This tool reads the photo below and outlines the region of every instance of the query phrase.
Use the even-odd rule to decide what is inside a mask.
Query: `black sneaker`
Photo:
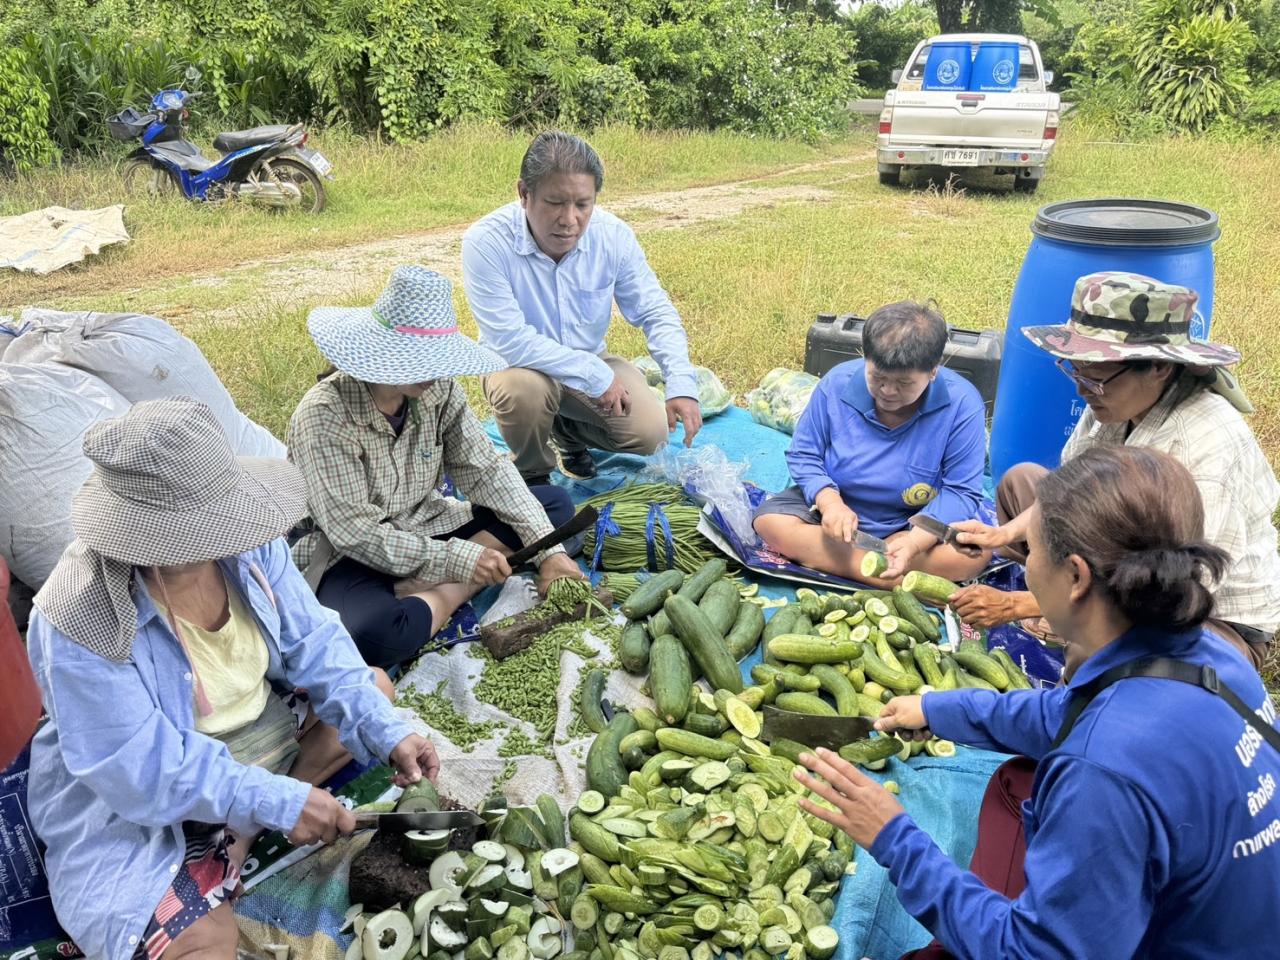
[[[551,481],[549,473],[539,473],[541,474],[522,475],[522,479],[528,487],[543,486],[550,485]]]
[[[563,474],[571,479],[582,480],[588,480],[593,478],[598,474],[595,463],[590,451],[584,448],[576,451],[568,452],[562,451],[557,446],[556,451],[558,467]]]

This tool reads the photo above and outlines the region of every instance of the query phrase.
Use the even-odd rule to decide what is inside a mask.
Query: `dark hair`
[[[602,189],[604,178],[603,165],[598,154],[588,143],[579,137],[562,131],[553,130],[539,133],[528,147],[521,162],[520,179],[530,193],[534,192],[543,179],[552,173],[588,174],[593,177],[597,194]]]
[[[1150,448],[1122,446],[1096,446],[1076,456],[1040,481],[1037,492],[1044,546],[1053,562],[1060,563],[1073,554],[1083,559],[1106,594],[1132,624],[1180,629],[1200,625],[1212,614],[1213,597],[1201,578],[1221,579],[1229,561],[1227,553],[1203,540],[1204,512],[1200,494],[1189,471],[1171,456]]]
[[[863,354],[878,368],[888,371],[932,371],[941,363],[947,339],[947,324],[933,301],[924,303],[902,301],[879,307],[869,316],[863,329]]]
[[[317,382],[321,382],[338,372],[338,368],[332,364],[327,364],[325,368],[316,377]]]

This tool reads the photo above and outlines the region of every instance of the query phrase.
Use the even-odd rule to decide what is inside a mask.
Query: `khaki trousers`
[[[557,464],[550,440],[564,453],[575,453],[588,448],[649,456],[668,439],[665,404],[647,383],[644,374],[628,361],[607,354],[602,357],[631,396],[631,412],[622,416],[603,416],[584,394],[567,388],[540,371],[526,368],[510,368],[484,378],[483,387],[502,435],[511,450],[518,469],[525,479],[549,473]]]
[[[998,522],[1003,524],[1032,506],[1036,500],[1036,485],[1049,471],[1041,465],[1032,463],[1019,463],[1010,468],[1003,476],[997,488],[996,501]],[[1210,619],[1206,625],[1237,648],[1249,659],[1256,669],[1260,670],[1268,654],[1268,643],[1245,638],[1234,623],[1218,619]],[[1025,564],[1028,550],[1025,542],[1004,547],[999,550],[1000,555]]]

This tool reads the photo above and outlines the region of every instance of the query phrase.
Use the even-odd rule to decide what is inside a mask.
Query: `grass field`
[[[1182,139],[1133,145],[1096,142],[1069,125],[1039,195],[1028,197],[970,182],[958,190],[892,189],[878,185],[868,130],[820,148],[722,135],[659,135],[616,129],[594,135],[607,167],[603,205],[639,199],[630,210],[651,262],[687,322],[695,361],[713,368],[739,394],[750,388],[773,366],[801,366],[805,331],[818,311],[864,312],[901,297],[935,298],[951,322],[966,327],[1002,327],[1036,207],[1053,200],[1114,195],[1163,197],[1203,204],[1219,212],[1224,232],[1218,243],[1214,335],[1238,345],[1245,358],[1238,371],[1258,409],[1252,424],[1274,465],[1280,462],[1280,342],[1274,334],[1280,312],[1280,181],[1273,175],[1280,148],[1231,147]],[[366,303],[376,296],[391,265],[375,263],[338,293],[276,295],[280,280],[236,266],[465,224],[510,197],[524,139],[487,128],[469,128],[409,148],[317,138],[339,173],[330,208],[319,217],[274,215],[244,207],[200,207],[178,201],[141,203],[126,212],[134,242],[107,252],[94,263],[43,278],[9,275],[0,289],[0,310],[30,303],[80,309],[123,309],[161,313],[198,341],[245,411],[279,433],[320,362],[305,333],[305,311],[318,303]],[[24,181],[0,195],[0,214],[52,203],[87,206],[116,201],[114,170],[93,164]],[[737,182],[732,192],[757,204],[737,212],[702,211],[681,226],[682,189]],[[628,356],[644,349],[637,332],[618,322],[609,346]],[[649,195],[662,197],[666,213],[646,207]],[[229,270],[227,283],[207,278]],[[472,326],[459,293],[464,326]]]

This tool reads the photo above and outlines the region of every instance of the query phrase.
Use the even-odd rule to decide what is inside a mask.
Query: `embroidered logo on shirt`
[[[927,505],[937,496],[937,489],[925,483],[921,482],[913,485],[902,492],[901,496],[903,501],[907,506],[920,507]]]

